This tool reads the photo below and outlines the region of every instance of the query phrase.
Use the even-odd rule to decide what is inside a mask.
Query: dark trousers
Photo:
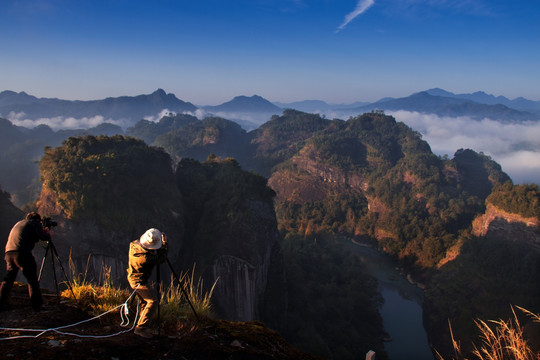
[[[26,277],[28,285],[28,291],[32,308],[35,310],[39,310],[43,303],[37,275],[37,267],[34,256],[30,253],[8,252],[5,255],[7,273],[3,281],[0,286],[0,308],[4,306],[7,302],[8,297],[19,270],[21,270],[24,276]]]

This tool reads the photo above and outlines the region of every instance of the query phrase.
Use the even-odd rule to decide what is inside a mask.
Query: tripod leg
[[[156,271],[157,283],[157,290],[156,288],[157,294],[157,318],[158,332],[158,336],[160,336],[161,321],[160,320],[160,310],[161,294],[160,290],[161,290],[160,270],[160,265],[158,263]]]
[[[193,305],[189,298],[189,297],[184,288],[178,276],[173,268],[171,263],[169,259],[167,258],[166,260],[171,270],[171,271],[178,282],[183,293],[195,316],[198,321],[200,321],[200,319],[196,311],[195,310]]]
[[[55,247],[51,242],[52,253],[53,253],[57,260],[64,276],[65,281],[68,287],[72,294],[74,299],[78,306],[78,302],[70,282],[67,276],[67,275],[58,255],[58,253]],[[57,285],[57,293],[58,291],[58,284],[56,281]],[[56,280],[56,272],[55,274],[55,282]]]
[[[55,283],[57,296],[59,299],[59,292],[57,276],[55,268],[55,261],[54,256],[51,256],[52,265],[52,269],[54,276]]]
[[[46,250],[43,258],[42,261],[40,269],[38,278],[38,282],[40,281],[44,267],[45,262],[48,254],[49,252],[49,246],[50,248],[49,242],[46,247]]]

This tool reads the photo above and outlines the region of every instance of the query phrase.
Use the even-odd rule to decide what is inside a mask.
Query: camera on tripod
[[[42,224],[44,228],[49,228],[49,229],[58,225],[59,224],[50,217],[43,217],[42,220]]]

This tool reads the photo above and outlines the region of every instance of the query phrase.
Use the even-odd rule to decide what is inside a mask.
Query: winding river
[[[422,323],[422,305],[423,293],[421,289],[411,284],[397,271],[389,258],[370,247],[348,241],[343,243],[359,256],[367,271],[378,280],[380,291],[384,299],[384,303],[380,311],[385,329],[392,339],[384,344],[390,360],[433,360],[434,358],[429,346],[427,336]]]

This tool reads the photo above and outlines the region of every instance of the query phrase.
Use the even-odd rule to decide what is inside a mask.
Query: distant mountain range
[[[482,92],[477,92],[470,94],[454,94],[438,87],[400,98],[384,98],[373,103],[359,102],[348,104],[329,104],[320,100],[309,100],[287,103],[273,103],[260,96],[238,96],[220,105],[212,106],[196,106],[189,102],[182,101],[172,94],[159,89],[150,94],[130,97],[126,96],[85,101],[77,100],[64,100],[53,98],[37,98],[24,92],[0,91],[0,116],[10,120],[34,120],[59,117],[80,119],[102,116],[104,121],[108,121],[128,127],[145,118],[155,118],[164,110],[174,113],[194,113],[198,110],[207,115],[211,114],[235,121],[247,130],[252,130],[269,120],[272,115],[280,115],[284,109],[293,109],[306,112],[322,114],[331,117],[340,117],[344,118],[375,110],[397,111],[402,110],[453,117],[468,116],[474,119],[488,118],[500,121],[540,120],[540,101],[534,101],[522,98],[511,100],[503,96],[496,97]]]
[[[540,101],[533,101],[521,97],[511,100],[503,96],[496,97],[482,92],[477,92],[470,94],[455,94],[439,88],[435,88],[416,93],[406,97],[398,98],[386,97],[372,103],[366,102],[358,102],[351,104],[331,104],[318,100],[310,100],[288,103],[273,103],[284,109],[290,108],[302,111],[343,116],[353,116],[359,113],[374,110],[384,110],[393,111],[402,110],[436,114],[440,116],[469,116],[476,119],[488,118],[496,120],[512,121],[533,120],[540,120]]]
[[[536,112],[540,110],[540,101],[534,101],[519,97],[513,100],[511,100],[503,96],[494,96],[481,91],[470,94],[455,94],[439,88],[434,88],[426,91],[428,94],[436,96],[456,98],[470,100],[478,103],[492,105],[501,104],[514,109],[532,112]]]
[[[356,108],[347,109],[354,113],[363,112],[375,109],[394,111],[403,110],[452,117],[468,116],[472,118],[480,120],[484,118],[488,118],[501,121],[517,121],[536,120],[540,118],[540,113],[514,109],[502,104],[489,104],[481,103],[462,97],[433,95],[427,91],[423,91],[403,98],[387,98],[383,100]]]
[[[119,120],[123,119],[137,121],[147,116],[154,116],[165,109],[179,113],[196,111],[197,107],[191,103],[180,100],[173,94],[166,94],[164,90],[160,89],[148,95],[112,97],[99,100],[92,100],[86,101],[76,100],[72,101],[53,98],[37,98],[24,92],[16,93],[12,91],[4,91],[0,93],[0,116],[10,119],[14,117],[35,120],[41,118],[51,118],[60,116],[77,118],[103,116],[105,120],[110,119]]]

